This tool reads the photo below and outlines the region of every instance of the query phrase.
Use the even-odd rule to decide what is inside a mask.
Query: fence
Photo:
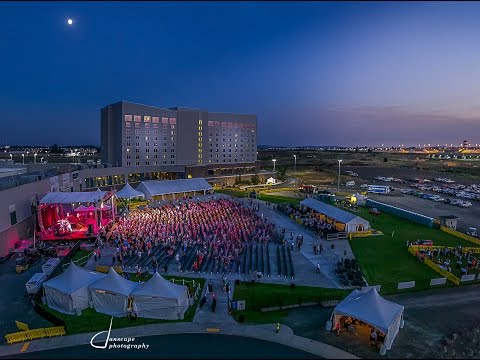
[[[93,256],[93,252],[81,258],[74,261],[73,262],[80,267],[84,267],[88,261],[91,256]],[[66,269],[70,264],[71,263],[65,263],[63,264],[62,265],[62,271],[65,271]]]
[[[192,284],[192,286],[195,290],[195,293],[193,294],[193,298],[196,299],[198,298],[202,291],[202,285],[194,280],[190,280],[180,279],[182,280],[176,279],[171,279],[171,282],[175,284],[177,282],[179,285],[180,283],[184,286],[186,286],[186,284]]]
[[[432,228],[434,224],[434,219],[420,214],[416,213],[400,208],[369,199],[366,200],[366,206],[372,208],[376,208],[381,211],[419,224]]]
[[[98,265],[97,264],[96,269],[97,272],[106,273],[108,272],[110,267],[108,266],[104,266]],[[113,268],[118,274],[122,274],[123,272],[123,270],[121,266],[114,266]]]
[[[440,226],[440,230],[441,230],[454,236],[470,242],[477,245],[480,245],[480,239],[476,238],[471,236],[449,228],[448,227]]]
[[[64,326],[59,326],[61,327],[44,328],[22,331],[5,335],[6,340],[8,344],[11,344],[24,341],[31,340],[39,339],[47,337],[51,337],[62,336],[66,334]]]
[[[441,268],[436,264],[429,259],[428,258],[424,258],[424,263],[433,270],[438,273],[442,275],[456,285],[460,285],[460,279],[451,273]],[[436,246],[426,246],[412,245],[414,246],[409,246],[408,250],[412,255],[416,256],[418,250],[423,249],[428,249],[432,250],[437,249],[443,249],[446,247]],[[451,249],[455,249],[453,248],[448,248]]]
[[[350,239],[352,239],[352,237],[368,237],[372,235],[372,230],[367,230],[369,231],[361,231],[353,232],[349,234]]]

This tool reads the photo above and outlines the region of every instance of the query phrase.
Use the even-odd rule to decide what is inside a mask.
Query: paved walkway
[[[240,336],[254,338],[264,340],[281,344],[314,354],[327,359],[359,359],[356,356],[342,350],[320,342],[294,335],[293,331],[288,326],[282,325],[279,333],[275,333],[275,324],[255,325],[221,324],[200,324],[180,322],[181,323],[163,324],[158,324],[118,329],[113,329],[110,335],[113,338],[140,338],[146,336],[151,336],[172,334],[195,333],[203,333],[214,332],[218,334]],[[0,346],[0,356],[17,355],[21,353],[27,353],[68,347],[73,346],[90,344],[91,339],[96,333],[81,334],[31,341],[26,350],[22,352],[23,343]],[[99,335],[95,340],[100,342],[105,340],[105,335]]]
[[[348,258],[353,259],[354,255],[348,240],[342,240],[328,241],[322,238],[316,238],[313,232],[309,229],[293,220],[284,214],[267,206],[266,202],[259,200],[253,200],[260,205],[259,213],[269,218],[268,221],[276,225],[278,229],[286,229],[285,235],[290,243],[290,233],[293,232],[294,238],[301,233],[304,237],[304,244],[299,252],[312,264],[311,269],[303,267],[304,272],[310,272],[315,274],[317,264],[320,263],[320,268],[324,278],[319,278],[318,283],[311,285],[325,287],[345,288],[340,283],[335,271],[336,263],[343,257],[345,253]],[[315,255],[313,249],[313,244],[318,245],[322,244],[324,249],[321,254]],[[301,261],[296,257],[295,267],[296,271],[302,270]],[[299,273],[297,279],[302,279],[302,274]],[[241,199],[244,203],[248,201],[247,199]],[[298,254],[297,249],[293,253]],[[334,245],[333,249],[330,247]]]
[[[211,278],[205,282],[205,286],[200,297],[201,299],[205,293],[207,297],[207,301],[201,309],[198,305],[193,321],[194,324],[215,324],[219,325],[226,324],[236,324],[235,320],[228,314],[228,294],[223,291],[223,284],[222,279],[215,278]],[[213,294],[215,294],[217,301],[215,312],[212,312],[211,307]],[[207,287],[209,280],[211,280],[213,285],[213,293],[207,293]],[[233,294],[234,282],[229,279],[231,295]]]

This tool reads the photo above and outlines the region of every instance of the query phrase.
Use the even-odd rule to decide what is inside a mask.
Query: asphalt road
[[[281,322],[291,327],[296,335],[302,336],[337,347],[363,358],[377,359],[386,358],[398,359],[403,358],[437,358],[443,348],[442,339],[455,332],[460,333],[476,327],[480,324],[480,313],[477,308],[480,301],[480,284],[466,287],[448,288],[388,296],[386,298],[404,306],[405,327],[398,334],[392,348],[384,357],[368,346],[368,339],[346,333],[338,337],[332,331],[325,331],[325,323],[330,317],[333,308],[316,307],[291,310],[286,318]]]
[[[181,334],[177,335],[168,335],[144,337],[135,339],[131,344],[149,344],[148,349],[97,349],[89,345],[84,345],[38,352],[20,354],[2,358],[23,359],[127,359],[159,359],[163,358],[170,359],[226,359],[321,359],[321,357],[286,346],[257,339],[215,334]],[[112,344],[123,344],[109,342],[108,347]]]

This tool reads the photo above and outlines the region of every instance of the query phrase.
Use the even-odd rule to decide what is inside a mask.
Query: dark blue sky
[[[163,107],[199,107],[214,111],[253,113],[259,116],[259,144],[292,145],[359,145],[445,143],[460,143],[463,138],[480,144],[480,3],[426,2],[304,2],[242,2],[180,3],[156,2],[32,3],[0,3],[0,141],[12,144],[99,144],[100,107],[123,99]],[[74,26],[67,26],[66,19],[74,19]]]

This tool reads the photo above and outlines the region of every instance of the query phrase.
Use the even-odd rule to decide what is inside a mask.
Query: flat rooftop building
[[[256,115],[224,113],[213,113],[202,109],[176,108],[163,108],[122,101],[107,106],[101,109],[101,151],[103,163],[122,167],[180,165],[180,166],[254,164],[257,159],[257,119]]]

